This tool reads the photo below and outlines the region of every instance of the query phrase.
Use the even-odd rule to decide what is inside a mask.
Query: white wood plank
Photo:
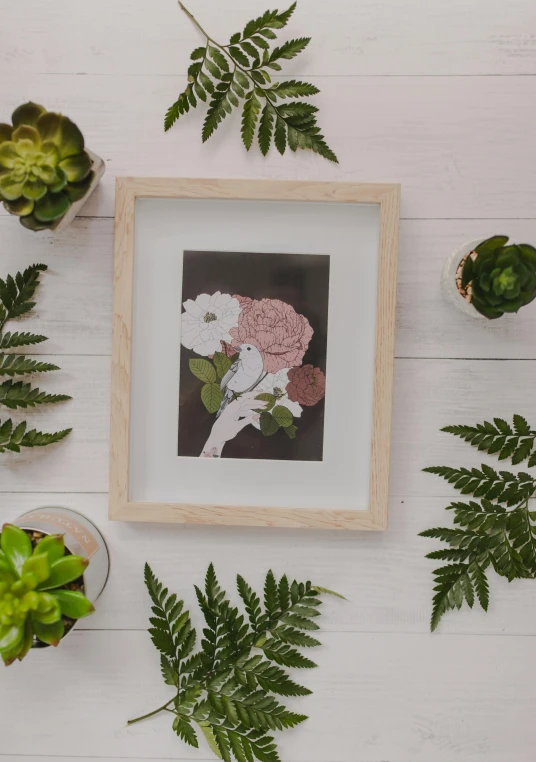
[[[80,629],[101,630],[146,630],[150,616],[149,601],[143,581],[143,565],[147,560],[164,584],[184,598],[194,612],[197,608],[192,586],[203,580],[208,564],[213,562],[222,584],[235,599],[236,574],[241,573],[258,591],[262,589],[265,573],[271,567],[278,576],[284,573],[342,592],[348,601],[325,598],[321,628],[326,631],[425,633],[429,631],[432,591],[432,570],[438,563],[424,558],[427,552],[442,544],[418,537],[418,531],[437,525],[452,525],[452,516],[444,510],[448,502],[445,498],[392,498],[390,505],[390,521],[387,533],[360,534],[333,532],[309,532],[304,539],[303,532],[288,530],[126,524],[107,521],[107,496],[101,495],[65,494],[0,494],[0,512],[3,521],[13,520],[25,511],[44,506],[58,505],[79,511],[95,522],[103,533],[111,553],[111,575],[95,614],[79,623]],[[487,615],[477,607],[449,614],[443,620],[439,632],[494,635],[536,635],[536,583],[530,579],[509,583],[490,572],[491,607]]]
[[[38,410],[9,410],[1,406],[0,415],[1,420],[9,418],[16,422],[26,419],[30,428],[51,432],[73,427],[74,431],[62,442],[42,448],[4,455],[0,461],[0,485],[3,490],[14,491],[64,491],[68,490],[75,491],[108,491],[108,457],[111,366],[109,358],[80,356],[59,357],[51,356],[50,361],[61,367],[61,371],[57,371],[48,378],[39,377],[39,388],[52,393],[61,393],[71,395],[73,400],[53,405],[42,405]],[[74,483],[85,487],[74,487]]]
[[[425,4],[416,0],[367,0],[357,3],[347,0],[325,5],[312,0],[300,0],[297,10],[287,29],[279,33],[283,40],[295,36],[313,36],[311,47],[295,62],[289,62],[284,69],[292,73],[377,75],[408,74],[536,74],[535,11],[532,0],[511,0],[506,8],[499,0],[454,0],[447,4],[439,0],[430,0]],[[24,35],[13,34],[5,37],[0,54],[1,69],[10,75],[20,73],[22,66],[27,74],[76,72],[94,74],[154,74],[176,76],[187,70],[189,53],[203,39],[172,0],[116,0],[111,4],[103,0],[86,3],[82,0],[25,0],[17,3],[4,3],[3,20],[6,29],[24,29]],[[203,26],[219,41],[224,43],[251,18],[263,13],[271,5],[264,0],[235,0],[231,6],[206,0],[196,0],[188,6]],[[282,9],[291,3],[277,4]]]
[[[324,646],[314,653],[320,668],[298,676],[314,693],[305,699],[288,701],[289,706],[309,714],[309,721],[296,729],[278,735],[282,759],[292,762],[459,762],[532,762],[536,728],[532,720],[536,680],[533,638],[510,638],[506,649],[504,637],[433,636],[324,633]],[[79,753],[90,757],[179,759],[192,760],[194,754],[175,737],[167,714],[127,728],[126,720],[157,707],[174,694],[161,680],[157,654],[145,633],[75,632],[57,650],[33,653],[23,663],[14,665],[2,675],[1,714],[9,719],[2,731],[2,752],[8,755],[36,753],[73,759]],[[194,759],[209,760],[211,755],[204,743]],[[53,700],[44,703],[42,696],[52,696]]]
[[[256,149],[248,154],[240,143],[238,112],[231,116],[206,146],[200,140],[202,112],[191,113],[169,133],[163,133],[163,116],[183,85],[185,78],[157,77],[42,75],[1,75],[0,82],[5,113],[37,92],[42,103],[70,115],[85,133],[88,147],[104,158],[108,168],[101,184],[83,209],[84,215],[113,215],[115,175],[252,177],[399,182],[403,185],[401,216],[415,218],[534,217],[534,185],[527,167],[536,164],[536,145],[533,139],[534,80],[530,77],[459,77],[329,78],[317,99],[327,140],[339,156],[339,167],[307,152],[282,157],[274,151],[266,160]]]
[[[484,323],[467,317],[451,308],[442,298],[439,279],[442,266],[449,253],[464,241],[505,231],[515,242],[534,241],[536,230],[533,220],[490,221],[476,220],[402,220],[400,230],[399,273],[396,353],[397,357],[535,359],[536,302],[515,315]],[[47,263],[50,271],[43,276],[36,311],[24,320],[23,329],[39,331],[49,336],[49,342],[36,347],[34,353],[108,355],[111,351],[113,220],[80,218],[62,235],[32,235],[9,216],[0,216],[0,234],[3,244],[0,278],[41,260]]]
[[[111,353],[113,242],[113,220],[78,218],[62,235],[38,235],[24,229],[15,217],[0,216],[0,238],[2,245],[0,277],[15,273],[37,262],[44,262],[50,269],[40,277],[40,285],[36,293],[36,306],[31,313],[9,324],[6,329],[31,331],[47,336],[49,340],[29,349],[31,354],[103,355]]]
[[[497,463],[491,456],[484,456],[460,440],[439,431],[442,426],[455,423],[474,423],[496,416],[510,419],[514,413],[521,413],[535,424],[536,410],[527,390],[533,387],[535,361],[512,361],[500,363],[488,360],[400,360],[395,361],[395,376],[390,495],[400,497],[451,496],[451,487],[438,478],[420,471],[426,465],[474,466],[482,462]],[[73,426],[75,430],[65,442],[38,451],[4,456],[0,459],[0,484],[3,491],[37,492],[50,491],[75,492],[108,492],[108,461],[110,378],[110,359],[106,357],[52,357],[51,361],[63,367],[41,385],[45,388],[73,395],[73,401],[28,413],[27,418],[47,431]],[[24,415],[24,411],[14,411],[13,418],[19,421]]]

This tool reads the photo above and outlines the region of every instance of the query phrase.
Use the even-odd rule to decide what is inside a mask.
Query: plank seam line
[[[489,632],[444,632],[434,636],[427,630],[423,631],[417,630],[381,630],[349,629],[343,630],[337,629],[321,628],[320,633],[338,634],[361,635],[384,635],[396,637],[404,636],[419,637],[490,637],[502,638],[503,637],[536,638],[536,633],[527,632],[529,633]],[[147,628],[133,628],[129,629],[119,628],[85,628],[77,627],[73,630],[73,634],[84,632],[84,633],[101,632],[106,633],[115,632],[144,633],[148,632]],[[428,617],[425,622],[428,623]]]
[[[329,74],[310,73],[306,72],[300,73],[300,77],[305,77],[319,79],[363,79],[422,78],[430,79],[441,78],[462,78],[466,79],[485,78],[522,78],[536,77],[536,72],[528,72],[504,73],[498,73],[484,72],[467,74],[439,73],[432,74],[428,73],[362,74],[358,73],[352,74],[337,73]],[[181,74],[126,72],[45,72],[39,71],[32,74],[42,76],[60,76],[71,77],[86,76],[90,77],[141,78],[170,78],[177,79]],[[272,75],[273,79],[284,78],[284,74]],[[27,73],[31,76],[31,72]]]

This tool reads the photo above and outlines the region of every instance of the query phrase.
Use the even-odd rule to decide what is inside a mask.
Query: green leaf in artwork
[[[272,394],[268,393],[261,393],[254,398],[257,400],[264,401],[268,403],[264,410],[269,412],[274,406],[276,401],[276,397]]]
[[[201,394],[201,399],[207,411],[212,414],[218,411],[223,398],[223,394],[218,383],[207,383],[202,387]]]
[[[295,439],[297,434],[298,429],[295,425],[292,425],[284,427],[284,430],[287,435],[290,439]]]
[[[279,405],[274,407],[272,411],[272,415],[276,421],[281,427],[285,428],[291,426],[293,423],[293,417],[289,409],[283,406]]]
[[[268,412],[262,412],[260,416],[260,423],[261,431],[264,436],[271,436],[275,434],[279,430],[280,426],[272,415]]]
[[[210,384],[216,382],[217,375],[214,366],[207,360],[200,358],[193,358],[189,360],[189,367],[194,376],[205,383]]]
[[[219,352],[215,352],[213,358],[213,362],[216,369],[217,374],[218,378],[222,379],[230,368],[232,364],[231,360],[228,356],[223,353]]]

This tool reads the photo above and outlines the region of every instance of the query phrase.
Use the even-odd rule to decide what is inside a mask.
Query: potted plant
[[[479,239],[465,244],[454,251],[445,264],[442,276],[442,282],[444,293],[450,302],[470,316],[479,318],[496,319],[507,313],[517,313],[520,308],[530,303],[536,296],[536,249],[528,244],[508,244],[508,236],[497,235],[485,240]]]
[[[103,160],[85,147],[83,135],[77,126],[69,119],[61,114],[49,112],[42,106],[31,101],[18,107],[12,114],[12,124],[0,123],[0,199],[9,213],[19,216],[22,226],[34,231],[47,229],[61,231],[69,225],[98,183],[106,169]]]
[[[32,647],[56,646],[73,627],[77,620],[94,612],[93,603],[101,593],[106,583],[109,567],[108,553],[102,535],[86,518],[68,509],[50,508],[29,511],[12,524],[4,524],[0,536],[0,655],[6,665],[23,659]]]

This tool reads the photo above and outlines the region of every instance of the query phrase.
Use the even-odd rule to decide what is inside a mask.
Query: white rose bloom
[[[296,402],[291,401],[288,397],[286,390],[288,382],[288,373],[290,369],[283,369],[274,374],[267,374],[265,378],[259,383],[255,390],[258,394],[263,393],[269,393],[274,395],[277,399],[276,405],[285,407],[290,411],[294,418],[300,418],[302,411],[302,407]],[[260,430],[260,423],[257,421],[253,421],[253,425]]]
[[[228,294],[222,294],[218,291],[211,296],[207,294],[200,294],[195,301],[187,300],[182,304],[185,310],[182,314],[181,337],[181,342],[183,346],[203,356],[211,355],[221,350],[221,340],[232,343],[232,338],[229,332],[232,328],[237,327],[240,310],[240,305],[237,299]]]

